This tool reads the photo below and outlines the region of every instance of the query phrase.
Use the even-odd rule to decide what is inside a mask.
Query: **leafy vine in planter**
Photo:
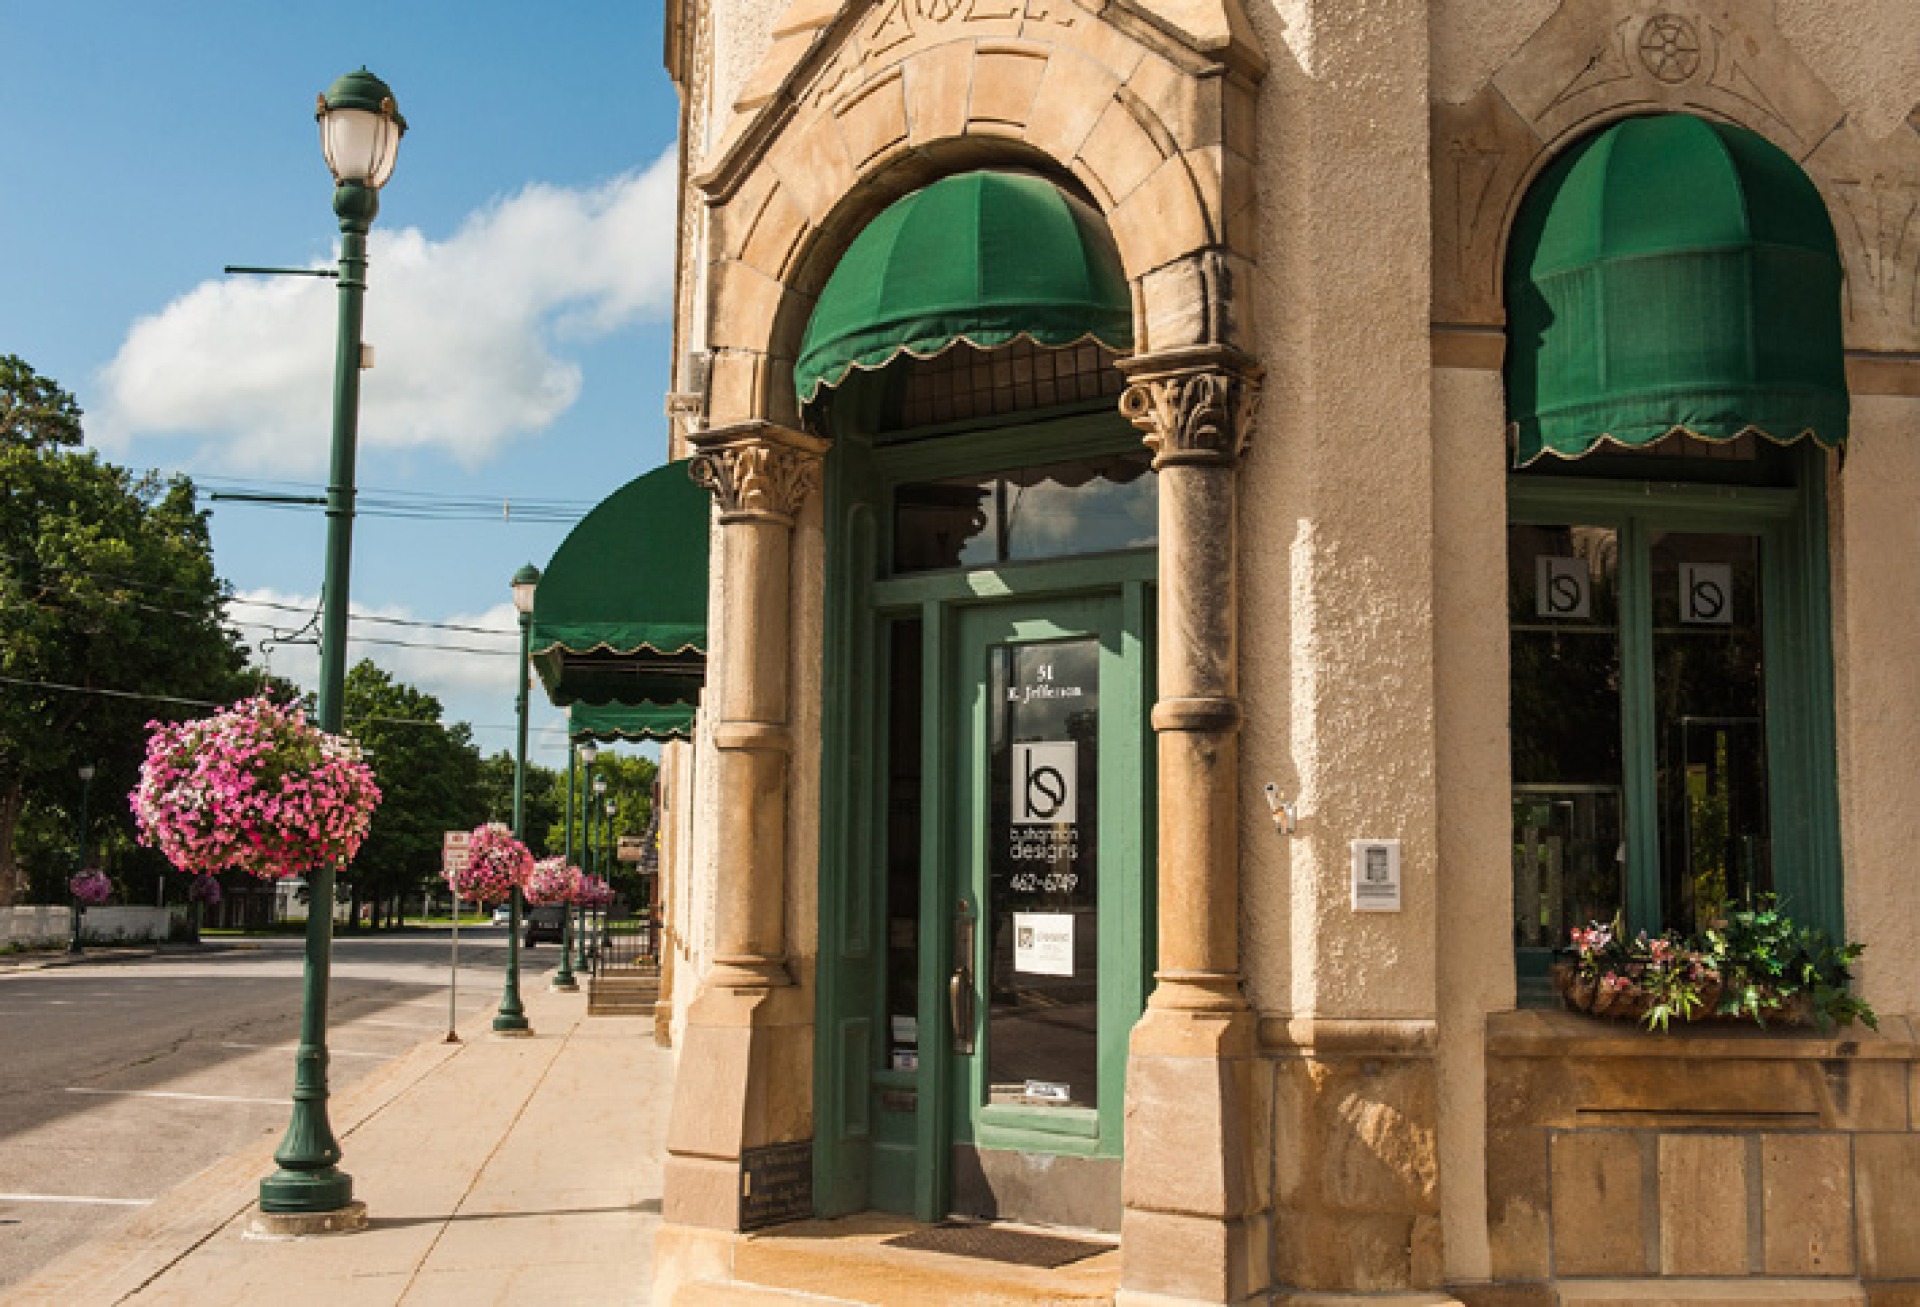
[[[1863,951],[1861,943],[1834,944],[1823,932],[1797,925],[1769,894],[1741,907],[1728,907],[1702,932],[1690,935],[1671,932],[1627,938],[1618,918],[1610,925],[1595,924],[1570,931],[1573,959],[1555,965],[1554,978],[1567,1005],[1577,1010],[1608,1018],[1642,1020],[1650,1029],[1669,1030],[1672,1022],[1726,1018],[1792,1025],[1813,1021],[1825,1030],[1857,1020],[1877,1030],[1877,1017],[1870,1005],[1851,992],[1851,968]]]

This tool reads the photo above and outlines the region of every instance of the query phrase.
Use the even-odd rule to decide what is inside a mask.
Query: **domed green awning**
[[[961,341],[987,349],[1024,336],[1044,346],[1064,346],[1091,338],[1117,351],[1132,348],[1131,300],[1117,251],[1098,213],[1043,179],[1023,174],[983,171],[951,176],[900,199],[873,220],[856,238],[827,281],[809,321],[794,374],[800,402],[811,403],[822,386],[838,386],[853,368],[878,369],[905,352],[925,358]]]
[[[591,741],[602,742],[683,739],[691,738],[695,709],[690,705],[632,705],[618,704],[596,705],[576,703],[569,710],[569,737],[575,742]]]
[[[697,701],[704,678],[706,656],[710,494],[691,480],[685,460],[650,471],[615,491],[577,524],[554,555],[535,592],[531,637],[532,661],[553,703],[689,705]]]
[[[1677,114],[1625,119],[1578,144],[1547,168],[1527,195],[1512,232],[1507,265],[1507,394],[1519,466],[1545,454],[1577,459],[1607,441],[1638,448],[1676,432],[1722,442],[1751,432],[1781,444],[1807,438],[1831,449],[1843,445],[1849,428],[1840,314],[1841,265],[1830,219],[1815,187],[1791,158],[1761,137],[1740,127]]]

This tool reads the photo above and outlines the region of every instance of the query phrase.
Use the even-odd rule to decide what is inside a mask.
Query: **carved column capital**
[[[693,458],[690,473],[694,481],[711,492],[719,503],[722,522],[763,522],[791,526],[810,493],[818,486],[826,442],[761,421],[697,434],[691,439],[700,452]]]
[[[1122,414],[1140,431],[1153,454],[1155,469],[1182,464],[1231,465],[1246,448],[1251,436],[1262,371],[1250,356],[1227,346],[1196,346],[1118,361],[1129,383],[1118,405]]]

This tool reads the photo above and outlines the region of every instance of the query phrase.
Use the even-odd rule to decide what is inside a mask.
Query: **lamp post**
[[[614,830],[614,818],[617,808],[617,802],[610,797],[605,802],[606,823],[604,845],[604,855],[608,869],[606,875],[609,886],[617,864],[617,843]],[[607,923],[610,918],[610,903],[601,909],[600,923],[595,942],[596,952],[607,939]]]
[[[82,799],[79,818],[77,874],[85,871],[87,867],[87,853],[90,789],[96,770],[93,763],[85,763],[78,768],[78,775],[82,783]],[[71,955],[84,953],[81,941],[81,923],[84,909],[76,896],[72,914],[72,929],[68,951]]]
[[[363,355],[361,333],[368,233],[379,206],[379,192],[391,177],[405,125],[388,86],[364,68],[341,77],[319,98],[316,114],[324,157],[336,184],[333,201],[341,235],[331,463],[326,502],[326,546],[316,718],[321,729],[336,734],[342,727],[360,369]],[[260,1182],[260,1224],[270,1232],[294,1234],[357,1228],[365,1223],[365,1205],[354,1202],[351,1176],[336,1167],[342,1154],[328,1121],[326,1026],[333,919],[334,867],[325,864],[309,871],[310,908],[306,934],[303,1009],[290,1124],[274,1158],[280,1170]]]
[[[593,875],[591,820],[593,786],[598,784],[604,787],[604,778],[593,778],[592,769],[600,751],[591,740],[579,749],[580,757],[587,767],[579,811],[583,842],[582,865],[587,876]],[[586,907],[583,903],[576,909],[577,927],[575,938],[576,966],[583,971],[587,968],[586,941]],[[568,817],[571,823],[573,816],[571,809]]]
[[[513,830],[515,838],[525,843],[525,778],[528,728],[531,619],[540,572],[533,564],[526,564],[513,576],[511,586],[520,632],[520,655],[518,667],[517,740],[513,798]],[[502,1001],[491,1026],[496,1036],[525,1037],[532,1034],[520,997],[519,950],[523,911],[523,893],[517,886],[510,891],[510,914],[507,967]]]
[[[565,992],[577,992],[578,986],[571,964],[574,931],[572,927],[573,909],[571,902],[563,906],[563,931],[561,943],[560,965],[551,983],[553,990]],[[567,777],[567,795],[564,822],[564,865],[571,866],[573,861],[573,841],[572,818],[574,801],[576,762],[575,752],[569,738],[569,763]]]
[[[603,803],[612,802],[604,797],[609,786],[605,775],[596,778],[588,818],[591,823],[598,825],[602,816]],[[596,905],[593,914],[595,929],[588,931],[591,937],[587,946],[590,957],[597,963],[600,943],[598,928],[603,921],[605,907],[604,903]],[[611,875],[612,849],[607,830],[601,830],[599,862],[609,870],[600,874],[602,880],[610,885]]]

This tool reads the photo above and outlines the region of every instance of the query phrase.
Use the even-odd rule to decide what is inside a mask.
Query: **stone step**
[[[1810,1307],[1867,1307],[1869,1299],[1861,1282],[1849,1279],[1758,1278],[1559,1280],[1556,1285],[1560,1307]]]

